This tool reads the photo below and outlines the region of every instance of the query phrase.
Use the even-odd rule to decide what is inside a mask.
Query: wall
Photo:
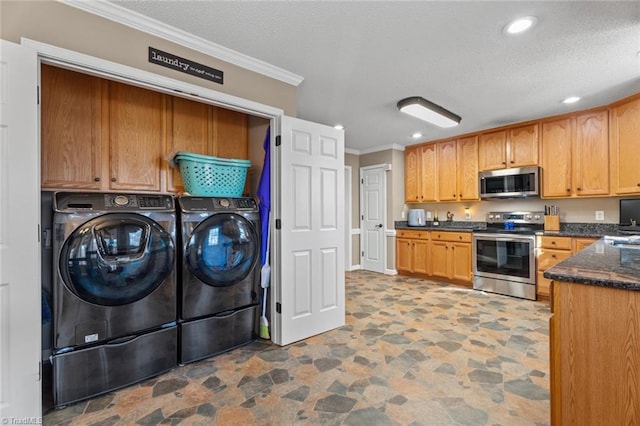
[[[360,224],[359,213],[360,209],[359,188],[359,170],[360,164],[358,155],[345,153],[345,166],[351,166],[351,196],[352,200],[351,207],[351,264],[346,267],[360,265]]]
[[[168,41],[88,13],[55,1],[11,1],[1,0],[0,5],[0,38],[17,43],[23,37],[129,66],[261,103],[283,109],[287,115],[296,116],[296,87],[291,85],[239,67]],[[149,46],[213,67],[224,72],[224,81],[223,85],[179,72],[148,62],[148,50]]]

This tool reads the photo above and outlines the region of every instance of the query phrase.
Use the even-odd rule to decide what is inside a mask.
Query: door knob
[[[374,226],[377,228],[382,228],[383,226],[383,224],[379,224]]]

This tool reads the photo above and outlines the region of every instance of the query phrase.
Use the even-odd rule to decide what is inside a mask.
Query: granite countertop
[[[640,291],[640,246],[628,247],[613,245],[602,239],[580,251],[571,257],[561,262],[544,272],[544,277],[548,279],[622,289]]]
[[[395,229],[408,230],[435,230],[446,231],[471,232],[475,230],[486,228],[486,223],[484,222],[447,221],[442,221],[435,227],[432,222],[428,222],[423,226],[408,226],[407,221],[395,221]]]

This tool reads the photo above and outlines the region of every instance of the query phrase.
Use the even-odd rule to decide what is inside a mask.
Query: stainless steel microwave
[[[539,197],[540,193],[539,188],[539,167],[533,166],[531,167],[514,168],[480,172],[479,175],[479,193],[481,199],[512,198]]]

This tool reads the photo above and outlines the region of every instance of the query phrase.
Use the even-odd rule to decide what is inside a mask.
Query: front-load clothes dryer
[[[54,194],[53,245],[54,270],[53,289],[53,383],[54,405],[60,406],[132,384],[171,369],[177,365],[177,306],[176,215],[174,198],[169,195],[58,192]]]
[[[260,220],[256,201],[252,198],[228,198],[180,196],[177,200],[181,226],[181,268],[179,284],[180,304],[180,363],[186,363],[211,356],[250,342],[256,338],[256,330],[259,313],[258,307],[260,292]]]

